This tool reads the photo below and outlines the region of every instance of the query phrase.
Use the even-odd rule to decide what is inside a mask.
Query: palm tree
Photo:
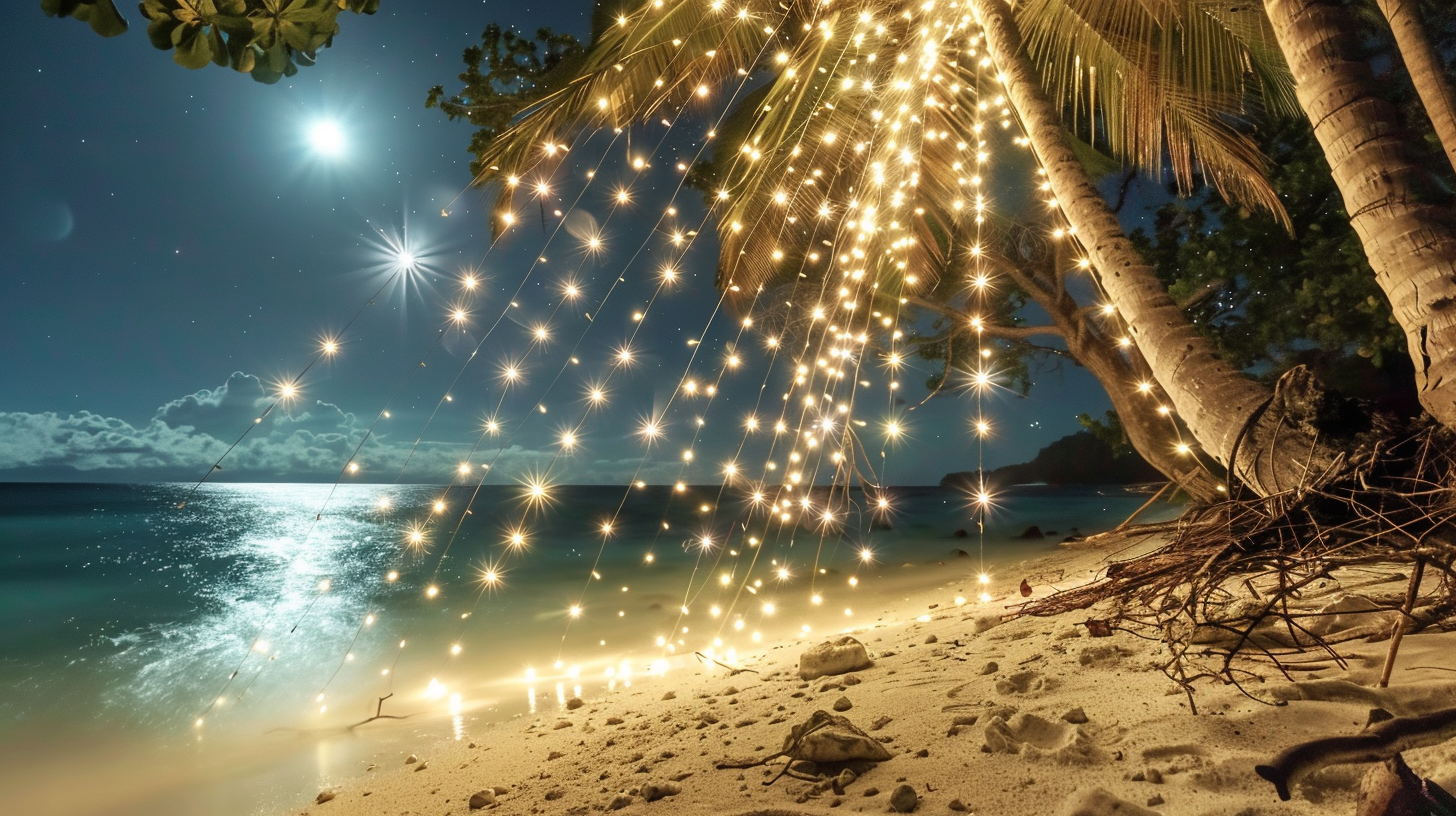
[[[1378,283],[1391,302],[1395,318],[1405,332],[1422,406],[1443,425],[1456,428],[1456,213],[1446,193],[1414,157],[1394,106],[1379,96],[1369,65],[1358,57],[1357,27],[1343,4],[1313,0],[1266,0],[1265,8],[1278,43],[1294,76],[1299,102],[1311,122]],[[1440,115],[1428,107],[1432,119]]]
[[[1376,0],[1378,5],[1392,32],[1396,45],[1435,133],[1452,168],[1456,170],[1456,95],[1447,79],[1442,62],[1428,36],[1416,0]]]
[[[1198,171],[1225,196],[1281,214],[1278,201],[1259,173],[1262,157],[1237,125],[1251,90],[1262,90],[1267,105],[1288,107],[1288,92],[1260,49],[1258,15],[1219,12],[1193,0],[1130,4],[1080,0],[1029,0],[1015,19],[1004,0],[944,3],[932,14],[919,4],[870,0],[845,8],[807,2],[772,4],[759,0],[731,10],[724,4],[666,3],[598,22],[585,62],[563,86],[530,108],[479,153],[485,183],[501,182],[505,203],[529,170],[560,156],[573,136],[593,127],[626,127],[634,117],[653,118],[746,73],[771,74],[714,133],[720,143],[706,184],[716,185],[721,245],[718,285],[748,303],[786,275],[819,283],[820,298],[836,270],[854,285],[841,288],[845,302],[865,300],[891,315],[943,275],[974,277],[974,265],[960,249],[987,246],[996,224],[984,214],[981,164],[990,134],[1019,119],[1048,184],[1138,349],[1126,349],[1076,305],[1065,285],[1026,287],[1062,326],[1069,348],[1114,392],[1138,447],[1150,461],[1166,461],[1166,417],[1141,419],[1129,404],[1135,350],[1208,455],[1263,494],[1290,488],[1326,462],[1305,433],[1263,431],[1254,420],[1280,421],[1270,390],[1227,364],[1181,312],[1124,235],[1068,140],[1068,118],[1127,162],[1155,171],[1169,165],[1180,188],[1190,188]],[[1017,22],[1033,32],[1023,51]]]
[[[1064,33],[1056,38],[1044,35],[1024,49],[1017,21],[1046,26],[1046,20],[1030,13],[1053,5],[1049,1],[1015,16],[1006,0],[972,0],[991,57],[1000,70],[1002,82],[1062,211],[1084,247],[1099,278],[1155,378],[1204,450],[1258,493],[1269,495],[1304,483],[1314,474],[1324,472],[1339,455],[1316,444],[1311,434],[1290,427],[1281,433],[1260,427],[1260,419],[1278,420],[1278,414],[1267,410],[1276,395],[1270,389],[1228,364],[1174,303],[1148,263],[1133,246],[1066,139],[1061,111],[1048,97],[1027,53],[1055,42],[1075,46],[1077,39]],[[1079,3],[1090,14],[1116,14],[1116,4]],[[1103,109],[1118,110],[1118,106],[1105,104]],[[1144,43],[1148,38],[1129,38]]]

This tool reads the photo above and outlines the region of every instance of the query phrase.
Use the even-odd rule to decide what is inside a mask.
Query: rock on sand
[[[802,723],[793,727],[784,742],[782,751],[793,759],[822,763],[845,762],[860,760],[879,762],[889,760],[892,756],[882,744],[855,726],[848,718],[819,710]]]
[[[809,680],[830,675],[838,675],[866,668],[872,665],[864,645],[851,636],[845,636],[833,641],[827,641],[811,648],[800,655],[798,675],[802,680]]]

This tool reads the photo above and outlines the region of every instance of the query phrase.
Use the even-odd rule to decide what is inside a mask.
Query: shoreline
[[[1421,713],[1456,701],[1456,633],[1407,635],[1390,690],[1371,689],[1388,644],[1353,642],[1338,646],[1349,667],[1306,672],[1292,683],[1271,672],[1257,690],[1271,702],[1258,702],[1229,687],[1199,683],[1195,717],[1183,692],[1154,666],[1162,645],[1122,632],[1094,640],[1081,625],[1082,613],[999,622],[1010,597],[975,603],[975,575],[969,572],[879,609],[874,623],[845,629],[866,646],[874,665],[849,674],[802,681],[796,673],[800,653],[824,638],[782,641],[744,659],[737,675],[709,663],[634,682],[630,688],[460,733],[456,739],[378,754],[354,776],[323,787],[318,798],[279,812],[293,814],[467,814],[476,793],[481,812],[560,814],[607,812],[786,814],[830,811],[887,812],[895,789],[909,784],[918,799],[913,812],[936,813],[1227,816],[1351,813],[1364,765],[1333,766],[1296,783],[1293,801],[1285,802],[1252,769],[1298,741],[1357,732],[1379,700],[1391,711]],[[786,759],[746,768],[718,768],[776,753],[791,729],[819,710],[840,712],[893,755],[844,784],[779,777]],[[1025,576],[1038,595],[1088,580],[1111,555],[1122,558],[1160,546],[1160,538],[1069,548],[1003,569],[1007,584]],[[1412,768],[1447,788],[1456,788],[1456,743],[1406,752]],[[1366,574],[1353,594],[1377,595],[1400,584],[1400,575],[1373,585]],[[1336,580],[1320,597],[1337,600],[1346,595]]]

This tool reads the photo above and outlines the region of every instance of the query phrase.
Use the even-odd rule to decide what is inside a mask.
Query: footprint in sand
[[[996,691],[1004,695],[1028,695],[1037,694],[1051,688],[1051,681],[1033,669],[1012,673],[996,680]]]
[[[1091,764],[1097,760],[1098,752],[1093,740],[1082,726],[1048,720],[1034,714],[1022,712],[1014,715],[1008,720],[1000,716],[991,716],[984,730],[984,750],[989,753],[1008,753],[1030,758],[1045,759],[1064,764]]]
[[[1124,650],[1115,645],[1108,644],[1087,647],[1081,651],[1078,657],[1079,664],[1086,667],[1100,667],[1120,662],[1126,654]]]

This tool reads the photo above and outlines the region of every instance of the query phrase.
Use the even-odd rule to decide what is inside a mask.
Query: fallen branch
[[[1274,785],[1281,800],[1287,801],[1291,798],[1289,786],[1303,776],[1328,765],[1378,762],[1390,759],[1407,750],[1434,745],[1456,737],[1456,707],[1421,716],[1390,719],[1371,726],[1359,735],[1324,738],[1298,744],[1280,753],[1269,765],[1256,765],[1255,772]]]
[[[730,666],[715,659],[707,656],[703,653],[699,651],[693,654],[703,661],[710,662],[729,671],[729,677],[735,676],[741,673],[750,673],[759,674],[757,670],[747,668]]]

